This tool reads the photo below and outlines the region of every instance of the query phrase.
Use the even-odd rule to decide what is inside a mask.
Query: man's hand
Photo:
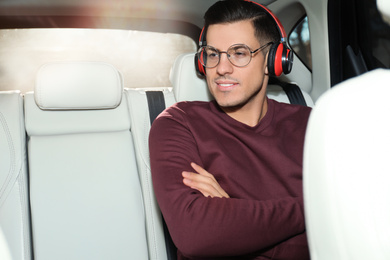
[[[206,197],[216,197],[223,198],[221,197],[230,198],[228,194],[224,191],[214,177],[214,176],[198,165],[194,163],[190,163],[192,167],[197,173],[184,171],[182,173],[183,179],[183,183],[187,186],[191,188],[195,189],[199,191]]]

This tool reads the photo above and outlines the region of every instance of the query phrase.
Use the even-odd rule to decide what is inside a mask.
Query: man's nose
[[[220,52],[220,60],[218,65],[217,66],[217,73],[221,75],[228,74],[232,73],[233,71],[233,66],[229,60],[228,58],[228,54],[225,52]],[[224,54],[226,55],[223,55]]]

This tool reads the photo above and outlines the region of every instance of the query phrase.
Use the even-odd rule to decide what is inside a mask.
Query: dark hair
[[[255,31],[255,36],[261,45],[271,42],[277,43],[281,41],[281,36],[274,18],[260,6],[249,1],[241,0],[225,0],[223,1],[218,1],[207,10],[204,16],[205,23],[204,28],[204,42],[206,38],[207,29],[210,25],[217,24],[230,23],[247,20],[252,20]]]

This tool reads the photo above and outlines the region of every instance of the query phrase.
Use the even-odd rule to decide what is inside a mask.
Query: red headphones
[[[269,9],[262,5],[258,3],[248,0],[243,0],[257,5],[261,7],[266,13],[272,17],[276,24],[281,38],[280,42],[272,44],[269,51],[267,64],[268,70],[271,76],[280,76],[282,73],[287,74],[291,72],[293,61],[293,53],[286,43],[286,33],[280,21]],[[195,54],[195,65],[196,69],[199,74],[204,76],[206,73],[205,68],[199,60],[197,54]],[[207,44],[206,43],[204,33],[204,26],[199,37],[199,46],[203,46]]]

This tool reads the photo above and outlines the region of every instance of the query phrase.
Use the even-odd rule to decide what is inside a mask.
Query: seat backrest
[[[35,260],[51,259],[148,259],[148,253],[145,226],[145,215],[132,138],[130,131],[130,121],[126,98],[122,99],[123,85],[119,72],[109,64],[95,62],[50,63],[42,67],[38,74],[35,92],[25,94],[25,112],[30,173],[31,210]]]
[[[11,257],[11,255],[8,244],[5,238],[1,228],[0,229],[0,259],[5,260],[12,260]]]
[[[137,163],[141,181],[145,207],[146,217],[146,226],[149,248],[149,259],[158,260],[163,260],[167,259],[167,252],[166,243],[164,236],[163,222],[160,209],[159,208],[154,193],[151,175],[148,138],[151,124],[150,120],[148,102],[146,93],[148,89],[126,89],[125,93],[128,100],[129,109],[131,121],[131,131],[134,141]],[[161,89],[151,89],[154,91],[161,91],[166,108],[167,107],[175,103],[175,99],[171,90],[166,88]]]
[[[377,70],[339,84],[319,98],[309,120],[305,142],[303,171],[305,214],[308,238],[312,260],[357,260],[370,259],[381,260],[390,259],[390,164],[388,163],[390,154],[390,105],[388,101],[390,94],[389,82],[390,78],[390,70]]]
[[[0,184],[0,227],[9,246],[11,257],[15,260],[27,260],[31,259],[31,244],[30,221],[28,191],[27,166],[24,123],[23,102],[21,94],[17,91],[10,91],[8,92],[0,92]]]
[[[173,86],[173,91],[177,101],[192,101],[196,100],[201,101],[208,101],[212,100],[212,97],[208,90],[207,84],[205,80],[197,75],[195,68],[194,57],[195,53],[187,53],[178,56],[175,61],[172,67],[170,74],[170,79]],[[288,97],[281,87],[277,85],[268,85],[267,90],[267,95],[268,97],[277,101],[286,103],[290,103]],[[306,102],[307,106],[313,107],[314,103],[312,99],[309,94],[301,90]]]

